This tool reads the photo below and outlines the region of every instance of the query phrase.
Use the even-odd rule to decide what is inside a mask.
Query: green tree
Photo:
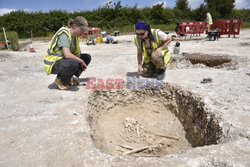
[[[137,9],[137,5],[135,5],[135,6],[131,8],[129,7],[125,7],[123,11],[123,12],[126,16],[126,17],[129,21],[130,23],[134,24],[140,20],[141,20],[143,19],[141,14],[140,10]]]
[[[80,11],[70,12],[58,10],[55,10],[47,12],[38,12],[16,11],[0,16],[0,27],[5,27],[6,31],[14,31],[18,33],[18,37],[23,38],[30,38],[31,32],[34,37],[48,36],[49,34],[53,34],[62,26],[67,24],[70,18],[74,18],[77,16],[82,16],[87,19],[90,27],[99,27],[103,30],[111,32],[114,30],[119,30],[123,32],[133,31],[135,23],[140,20],[143,20],[158,28],[163,27],[163,29],[167,25],[182,21],[203,21],[206,17],[205,12],[208,8],[214,20],[221,19],[228,19],[226,18],[234,19],[236,18],[243,19],[245,25],[250,25],[245,22],[250,22],[250,9],[233,9],[233,4],[236,0],[204,0],[204,4],[201,4],[199,8],[192,10],[188,7],[188,0],[177,0],[176,5],[173,9],[169,8],[164,8],[162,3],[152,7],[138,8],[136,4],[134,7],[121,7],[121,1],[114,3],[111,1],[103,7],[90,11]]]
[[[176,4],[173,10],[173,12],[175,16],[176,19],[174,20],[178,21],[191,20],[191,10],[188,6],[188,0],[176,0]]]
[[[176,3],[175,8],[176,8],[182,11],[190,11],[190,8],[188,6],[188,0],[176,0]]]
[[[150,22],[154,24],[164,24],[165,20],[165,17],[163,13],[165,13],[162,11],[164,11],[163,7],[164,3],[159,3],[161,4],[154,5],[150,10]]]
[[[206,18],[206,14],[205,16],[206,11],[206,7],[205,4],[201,4],[199,7],[199,8],[193,10],[192,14],[193,14],[192,18],[197,21],[204,21]]]
[[[231,18],[232,19],[236,19],[234,18],[243,19],[244,22],[250,22],[250,9],[241,9],[239,10],[235,9],[232,11]]]
[[[175,22],[175,17],[172,9],[170,8],[165,8],[164,11],[163,16],[164,14],[165,22],[163,23],[167,24],[170,24],[174,22]]]
[[[235,0],[205,0],[203,1],[207,3],[206,4],[208,8],[208,9],[213,16],[213,17],[217,19],[222,18],[226,18],[230,17],[231,14],[234,7]]]

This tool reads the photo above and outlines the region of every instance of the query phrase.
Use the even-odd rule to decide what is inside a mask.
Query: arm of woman
[[[72,58],[70,59],[75,59],[76,60],[81,64],[83,71],[87,69],[87,66],[83,60],[71,53],[69,48],[67,47],[62,47],[63,53],[65,58],[67,59]]]
[[[166,38],[165,36],[165,42],[158,48],[157,48],[156,52],[160,55],[161,55],[161,51],[168,46],[168,44],[172,41],[172,37],[169,35],[168,34]],[[163,32],[162,31],[162,33],[163,33]]]
[[[142,74],[142,52],[138,47],[137,49],[137,53],[138,67],[138,74]]]

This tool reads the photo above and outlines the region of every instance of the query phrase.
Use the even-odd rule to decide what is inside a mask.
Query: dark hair
[[[150,24],[146,23],[148,22],[144,22],[144,24],[148,29],[149,31],[151,28]]]

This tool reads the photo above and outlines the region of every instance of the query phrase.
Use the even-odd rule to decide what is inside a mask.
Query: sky
[[[0,0],[0,16],[1,16],[12,11],[18,10],[22,10],[26,11],[31,12],[39,11],[46,12],[50,10],[66,10],[70,12],[76,11],[89,10],[97,9],[97,8],[101,7],[111,0]],[[177,0],[121,0],[121,5],[124,6],[129,6],[131,7],[137,4],[138,8],[149,7],[150,7],[158,3],[160,3],[164,2],[164,7],[168,7],[173,8],[175,5],[175,1]],[[235,0],[235,5],[237,9],[248,8],[249,10],[250,6],[250,0]],[[204,0],[188,0],[189,2],[189,6],[193,9],[194,9],[200,6],[200,4],[204,2]],[[113,3],[117,3],[119,1],[117,0],[113,0]]]

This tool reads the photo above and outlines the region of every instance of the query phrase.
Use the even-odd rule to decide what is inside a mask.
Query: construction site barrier
[[[183,22],[177,23],[177,25],[175,29],[175,30],[178,35],[193,34],[197,34],[195,35],[199,34],[204,33],[206,23],[201,21],[192,21],[188,22]]]
[[[5,46],[5,41],[0,41],[0,48],[4,48]]]
[[[224,20],[214,20],[213,23],[210,28],[212,29],[210,30],[214,30],[218,29],[220,31],[220,35],[226,34],[224,33],[227,31],[225,22],[226,24],[226,21]],[[208,33],[207,30],[206,33]]]
[[[203,34],[205,30],[206,23],[201,21],[197,21],[196,24],[197,30],[197,34]]]
[[[244,29],[244,24],[242,19],[232,19],[228,20],[214,20],[212,26],[211,25],[211,30],[216,30],[217,28],[220,32],[220,35],[228,34],[229,36],[232,35],[239,35],[240,33],[240,28]]]
[[[218,30],[220,31],[220,35],[228,34],[229,36],[232,35],[239,35],[241,26],[244,28],[244,24],[242,19],[232,19],[228,20],[214,20],[212,25],[211,26],[211,30]],[[177,25],[175,29],[177,35],[196,34],[203,34],[206,28],[205,28],[207,24],[205,21],[190,21],[186,22],[181,22],[177,23]],[[207,31],[206,29],[206,33],[208,33]]]
[[[0,48],[2,48],[2,49],[6,47],[7,48],[11,48],[13,43],[12,41],[8,41],[7,40],[8,46],[6,45],[6,41],[0,41]]]
[[[242,20],[240,19],[233,19],[229,20],[226,20],[226,26],[227,28],[229,23],[229,31],[226,31],[228,32],[224,34],[233,35],[239,35],[241,26],[241,24],[243,29],[244,25],[244,24]]]
[[[83,34],[82,38],[85,38],[90,35],[100,36],[100,30],[102,30],[98,27],[90,27],[88,32],[87,30],[84,35]]]

